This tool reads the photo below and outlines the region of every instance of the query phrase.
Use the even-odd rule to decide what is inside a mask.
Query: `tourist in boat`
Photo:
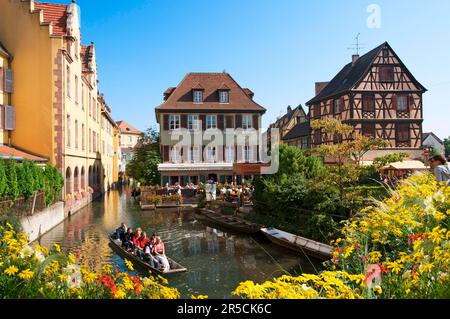
[[[141,258],[143,257],[144,253],[144,249],[147,244],[149,241],[149,240],[145,232],[141,232],[143,231],[139,228],[138,227],[137,233],[139,233],[139,236],[134,239],[135,255]]]
[[[134,237],[133,229],[130,226],[127,230],[127,231],[124,236],[124,240],[122,242],[122,246],[126,249],[128,250],[133,249],[134,245],[133,241]]]
[[[164,244],[160,237],[157,235],[155,235],[154,243],[153,252],[157,261],[157,264],[155,268],[157,268],[163,271],[164,272],[168,272],[166,271],[170,270],[170,265],[168,260],[166,256],[165,255],[165,249]]]
[[[154,233],[146,245],[144,249],[144,253],[143,257],[144,261],[148,262],[153,268],[156,268],[158,263],[158,260],[154,257],[152,252],[153,250],[155,240],[155,236]]]
[[[117,239],[119,239],[123,242],[124,237],[126,232],[127,232],[127,226],[122,222],[120,227],[116,229],[116,230],[115,234]]]
[[[449,187],[450,185],[450,167],[447,162],[445,158],[441,155],[437,155],[435,156],[434,156],[429,160],[431,168],[435,174],[437,183],[445,182]]]

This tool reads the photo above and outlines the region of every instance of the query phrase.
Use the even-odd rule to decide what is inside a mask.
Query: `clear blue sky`
[[[125,120],[142,130],[155,125],[154,108],[162,102],[162,94],[170,86],[176,86],[187,72],[220,72],[225,69],[244,87],[248,87],[255,92],[255,100],[268,109],[264,119],[265,127],[286,110],[287,105],[303,104],[314,96],[314,81],[329,81],[351,58],[352,51],[348,49],[359,31],[364,53],[387,40],[416,78],[429,90],[424,96],[424,131],[434,131],[439,137],[450,136],[450,1],[446,0],[370,0],[310,1],[288,0],[171,0],[136,0],[130,1],[108,0],[78,0],[81,10],[83,43],[95,42],[99,71],[100,87],[113,111],[115,120]],[[381,28],[367,28],[368,6],[374,2],[381,8]],[[60,3],[69,3],[69,0],[49,0]]]

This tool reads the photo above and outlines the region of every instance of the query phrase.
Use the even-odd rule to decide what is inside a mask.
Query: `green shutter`
[[[169,176],[162,176],[162,180],[163,184],[162,186],[165,186],[168,182],[169,184]]]
[[[236,181],[237,185],[241,185],[242,181],[242,179],[241,175],[237,175],[236,177],[237,183]]]
[[[206,183],[206,176],[205,175],[201,175],[200,177],[200,181],[204,184]]]
[[[222,175],[220,177],[220,182],[221,184],[225,184],[226,180],[226,176]]]
[[[182,186],[185,186],[189,184],[189,176],[182,176]]]

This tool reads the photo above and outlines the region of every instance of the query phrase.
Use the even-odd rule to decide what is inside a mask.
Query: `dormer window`
[[[229,91],[228,91],[223,90],[219,91],[219,97],[220,103],[229,103]]]
[[[199,90],[194,90],[193,93],[194,99],[194,103],[203,103],[203,91]]]

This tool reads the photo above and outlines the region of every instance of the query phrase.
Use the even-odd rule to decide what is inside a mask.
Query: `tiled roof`
[[[249,92],[250,90],[246,91],[227,73],[188,73],[184,78],[179,85],[170,95],[165,102],[156,108],[156,111],[170,110],[174,111],[191,110],[216,111],[247,111],[264,113],[266,109],[251,99]],[[229,103],[225,104],[220,104],[218,90],[226,85],[230,90]],[[193,103],[193,88],[200,87],[204,89],[204,101],[200,104]]]
[[[50,3],[40,2],[35,1],[34,6],[35,10],[43,10],[44,18],[44,22],[51,23],[52,27],[52,35],[57,36],[63,36],[67,34],[67,20],[68,16],[67,9],[68,5],[63,5]]]
[[[386,42],[360,57],[355,63],[349,63],[322,89],[318,95],[306,103],[307,106],[341,94],[350,90],[367,74],[375,59],[383,48],[386,47],[393,51],[389,44]],[[426,90],[419,82],[418,83],[404,65],[403,66],[413,82],[414,81],[421,89]],[[397,57],[400,63],[403,64],[401,60]]]
[[[305,121],[307,122],[299,123],[292,128],[283,138],[283,140],[288,140],[302,137],[309,136],[310,134],[310,125],[309,121]]]
[[[123,134],[131,134],[140,135],[143,133],[125,121],[117,121],[116,123],[121,130]]]
[[[423,133],[423,141],[425,141],[430,135],[433,136],[436,140],[437,141],[441,144],[443,144],[443,141],[432,132],[428,133]]]
[[[25,160],[30,160],[38,162],[48,162],[48,159],[33,155],[15,148],[4,145],[0,145],[0,157],[4,159],[10,159],[22,161]]]

